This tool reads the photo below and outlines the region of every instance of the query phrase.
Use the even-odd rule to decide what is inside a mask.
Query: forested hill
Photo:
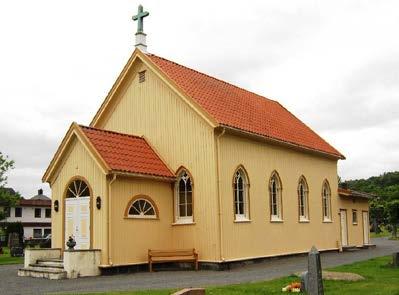
[[[383,201],[399,200],[399,171],[394,172],[388,172],[383,174],[379,176],[374,176],[367,179],[348,180],[343,182],[347,184],[348,188],[359,191],[365,192],[372,193],[380,197]]]

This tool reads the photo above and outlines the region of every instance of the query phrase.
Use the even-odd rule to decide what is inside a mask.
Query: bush
[[[18,233],[21,246],[23,243],[24,231],[23,226],[21,222],[8,222],[10,223],[5,223],[5,227],[4,225],[6,236],[6,240],[8,243],[8,237],[10,233]]]

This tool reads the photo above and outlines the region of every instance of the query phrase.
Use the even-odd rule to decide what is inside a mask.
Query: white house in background
[[[2,222],[21,222],[24,228],[24,239],[41,238],[45,237],[51,233],[51,199],[43,194],[43,190],[39,188],[38,194],[30,199],[21,199],[16,207],[4,208],[6,219]]]

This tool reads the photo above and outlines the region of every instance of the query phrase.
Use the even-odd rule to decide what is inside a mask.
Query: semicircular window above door
[[[66,198],[72,198],[85,197],[89,197],[90,195],[90,190],[88,186],[84,181],[80,179],[76,179],[69,184],[67,191]]]

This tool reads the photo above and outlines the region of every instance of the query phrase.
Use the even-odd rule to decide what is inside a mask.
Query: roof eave
[[[363,196],[359,195],[347,194],[339,193],[339,195],[340,197],[349,198],[363,199],[370,200],[374,198],[373,196]]]
[[[173,182],[177,179],[176,178],[175,176],[164,176],[152,174],[148,174],[135,172],[124,171],[118,170],[111,170],[109,173],[109,175],[114,174],[118,176],[133,177],[138,178],[155,180],[163,182]]]
[[[67,132],[58,148],[51,161],[42,178],[42,182],[46,182],[51,183],[51,180],[54,173],[57,170],[58,164],[62,159],[62,157],[66,151],[71,140],[74,135],[81,140],[82,144],[87,148],[88,152],[94,156],[95,160],[103,171],[105,173],[111,169],[109,167],[101,156],[81,129],[79,125],[75,122],[73,122]]]

